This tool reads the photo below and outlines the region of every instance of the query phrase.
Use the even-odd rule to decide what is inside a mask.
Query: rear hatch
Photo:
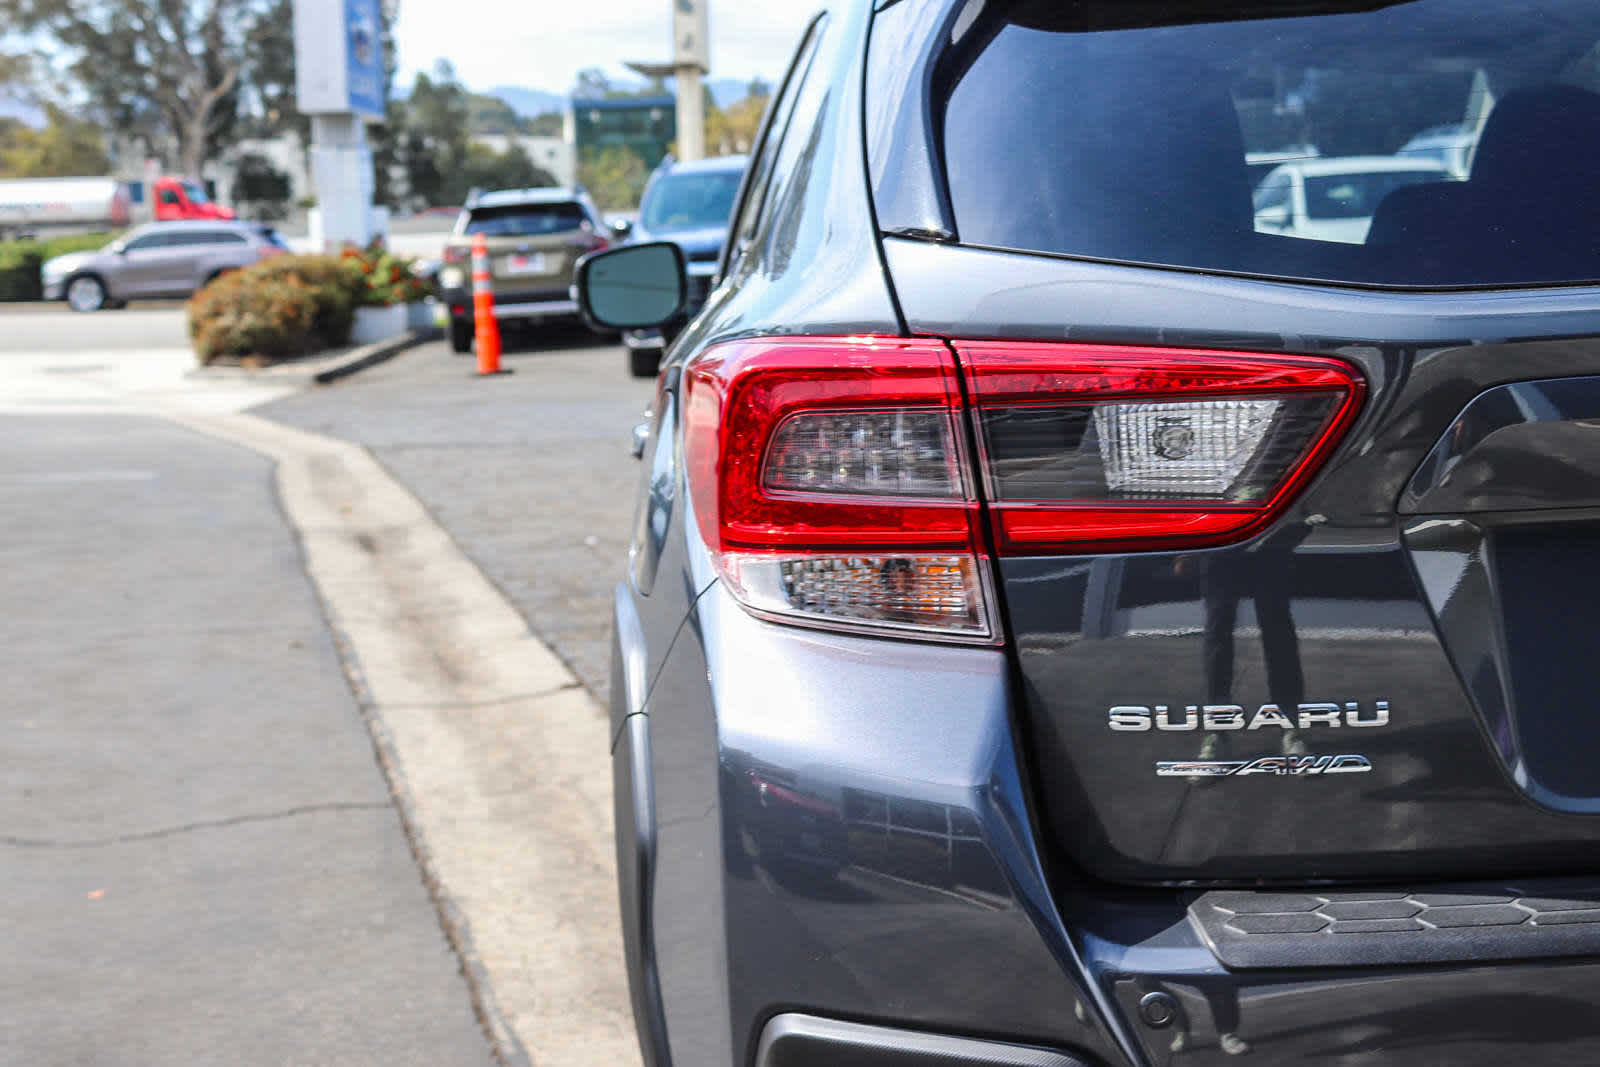
[[[532,203],[505,203],[469,208],[465,223],[447,244],[452,254],[466,258],[474,235],[485,234],[492,262],[492,275],[497,301],[503,304],[515,300],[565,300],[577,258],[604,244],[583,206],[574,200]]]
[[[983,469],[1001,597],[1043,826],[1071,863],[1110,880],[1235,884],[1592,872],[1600,838],[1600,721],[1592,707],[1600,613],[1600,81],[1600,8],[1571,0],[1418,0],[1405,4],[1269,2],[1177,5],[1091,1],[891,6],[875,22],[868,101],[869,157],[887,264],[911,333],[951,338],[977,412],[970,442]],[[1299,151],[1322,160],[1396,156],[1419,133],[1446,124],[1471,140],[1469,180],[1399,182],[1363,207],[1364,188],[1322,190],[1363,235],[1285,234],[1246,159]],[[1355,414],[1288,393],[1148,369],[1177,350],[1188,369],[1316,356],[1348,369]],[[1263,521],[1225,529],[1198,517],[1255,509]]]

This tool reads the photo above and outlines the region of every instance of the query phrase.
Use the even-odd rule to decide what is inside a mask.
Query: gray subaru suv
[[[666,354],[645,433],[633,548],[614,600],[613,738],[621,900],[635,1016],[646,1063],[754,1067],[1189,1067],[1238,1062],[1480,1067],[1600,1063],[1600,717],[1593,709],[1600,608],[1600,7],[1591,0],[1075,0],[840,0],[813,21],[776,95],[740,194],[716,289]],[[1259,203],[1249,160],[1304,145],[1323,160],[1390,157],[1441,124],[1470,137],[1466,177],[1319,184],[1315,211],[1356,224],[1287,233]],[[686,277],[675,245],[642,243],[587,258],[578,291],[589,318],[614,329],[651,328],[682,306]]]
[[[216,276],[289,249],[271,227],[252,222],[207,220],[158,222],[137,227],[99,250],[70,253],[47,260],[40,268],[45,300],[65,300],[74,311],[93,311],[124,306],[129,300],[187,297]]]

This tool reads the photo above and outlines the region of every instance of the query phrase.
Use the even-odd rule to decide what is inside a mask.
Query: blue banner
[[[382,24],[378,0],[344,0],[347,55],[347,86],[350,112],[379,120],[384,116],[383,85]]]

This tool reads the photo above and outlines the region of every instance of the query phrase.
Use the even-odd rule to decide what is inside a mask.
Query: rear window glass
[[[588,219],[583,208],[574,202],[475,208],[470,211],[464,233],[469,236],[481,233],[487,236],[521,237],[555,233],[578,229]]]
[[[735,172],[667,174],[658,179],[650,189],[641,211],[641,222],[647,229],[655,231],[726,226],[742,176],[742,171]]]
[[[1178,5],[1140,1],[971,3],[944,29],[952,43],[933,61],[933,129],[942,135],[945,178],[957,235],[966,244],[1252,275],[1394,286],[1484,286],[1600,279],[1600,7],[1589,0],[1421,0],[1391,4],[1240,1],[1219,21],[1216,5]],[[1342,9],[1332,14],[1282,16],[1288,11]]]

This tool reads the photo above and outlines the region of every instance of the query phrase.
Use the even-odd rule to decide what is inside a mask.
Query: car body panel
[[[884,244],[911,331],[947,336],[1012,336],[1334,355],[1358,367],[1376,396],[1321,476],[1274,529],[1245,545],[1196,552],[1006,560],[1002,568],[1011,625],[1041,748],[1040,774],[1055,803],[1057,832],[1075,857],[1104,876],[1138,879],[1447,877],[1559,871],[1576,843],[1600,841],[1600,823],[1577,823],[1534,805],[1538,785],[1497,754],[1503,715],[1464,699],[1457,649],[1439,635],[1420,568],[1433,564],[1402,538],[1395,506],[1414,474],[1475,396],[1504,382],[1600,372],[1600,341],[1588,336],[1600,289],[1403,294],[1271,283],[890,240]],[[1361,754],[1373,760],[1374,773],[1316,780],[1316,804],[1285,800],[1267,821],[1225,815],[1241,795],[1268,804],[1283,787],[1264,778],[1195,790],[1191,780],[1155,778],[1157,761],[1199,758],[1206,730],[1115,733],[1107,726],[1110,707],[1170,705],[1180,727],[1184,705],[1355,702],[1388,701],[1393,720],[1383,729],[1296,732],[1312,754]],[[1218,760],[1283,755],[1284,731],[1277,728],[1222,737]],[[1214,658],[1229,618],[1238,688],[1219,694]],[[1539,714],[1577,730],[1569,711],[1544,707]],[[1391,797],[1415,790],[1399,825]],[[1508,494],[1524,482],[1507,466]]]
[[[872,97],[873,78],[903,76],[927,34],[945,40],[962,2],[902,0],[879,11],[892,54],[864,69],[869,4],[830,8],[797,101],[772,132],[777,160],[751,231],[736,228],[722,281],[668,353],[644,450],[632,558],[617,597],[613,705],[624,916],[630,931],[631,984],[659,995],[636,1019],[648,1063],[752,1064],[770,1024],[795,1013],[929,1035],[992,1039],[1123,1067],[1328,1058],[1376,1064],[1574,1062],[1595,1046],[1593,965],[1582,957],[1471,965],[1472,929],[1431,931],[1438,961],[1353,965],[1318,947],[1274,946],[1282,965],[1230,969],[1189,913],[1212,883],[1275,919],[1289,898],[1384,912],[1453,878],[1453,893],[1559,895],[1559,876],[1584,866],[1600,822],[1557,807],[1596,756],[1578,693],[1583,607],[1592,579],[1519,578],[1530,596],[1504,598],[1495,582],[1530,559],[1526,538],[1567,539],[1566,574],[1595,553],[1592,510],[1548,505],[1553,488],[1526,473],[1551,428],[1588,423],[1588,383],[1600,375],[1596,285],[1449,292],[1303,283],[959,246],[936,183],[870,153],[867,131],[916,140],[926,128]],[[1368,400],[1336,452],[1277,523],[1244,543],[1195,551],[1017,557],[994,564],[1007,633],[999,648],[832,634],[754,618],[720,582],[693,515],[676,403],[685,363],[712,345],[748,337],[859,334],[1051,341],[1333,356],[1359,371]],[[1203,730],[1112,732],[1110,708],[1211,703],[1221,646],[1231,641],[1230,703],[1312,705],[1341,724],[1296,728],[1312,753],[1362,753],[1373,771],[1341,776],[1270,775],[1205,783],[1156,776],[1157,762],[1200,758]],[[1529,643],[1499,640],[1513,630],[1556,647],[1563,691],[1528,680]],[[1289,759],[1284,730],[1230,738],[1230,754]],[[909,1066],[935,1062],[890,1034],[881,1053]],[[1583,466],[1592,446],[1562,439],[1560,461]],[[1551,738],[1575,737],[1574,759],[1553,764]],[[1519,502],[1511,512],[1472,510],[1471,500]],[[1484,452],[1507,429],[1530,437]],[[1540,618],[1539,593],[1560,612]]]

